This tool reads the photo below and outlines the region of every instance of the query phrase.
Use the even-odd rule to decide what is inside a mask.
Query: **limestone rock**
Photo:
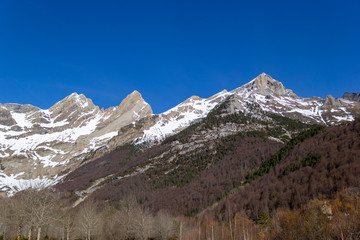
[[[232,91],[232,92],[240,94],[243,97],[248,97],[253,94],[260,94],[266,96],[271,97],[271,95],[282,96],[287,96],[298,97],[291,91],[293,90],[287,89],[285,88],[282,83],[274,79],[266,73],[263,73],[259,75],[254,79],[247,84],[239,88]]]
[[[10,111],[12,111],[16,113],[25,113],[34,112],[39,110],[39,108],[31,105],[29,104],[22,105],[20,104],[11,103],[7,103],[3,105]]]
[[[324,106],[340,106],[341,104],[341,103],[340,99],[336,98],[335,98],[331,95],[327,95],[324,103]]]
[[[3,125],[7,126],[11,126],[17,123],[16,122],[14,119],[13,119],[11,114],[9,110],[0,106],[0,124]]]

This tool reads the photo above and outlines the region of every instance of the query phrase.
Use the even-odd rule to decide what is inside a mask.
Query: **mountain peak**
[[[135,95],[133,96],[138,96],[142,97],[141,93],[136,90],[133,91],[133,92],[128,95],[128,96]]]
[[[56,118],[55,122],[61,121],[62,120],[66,118],[70,115],[70,113],[77,111],[88,111],[93,109],[96,108],[91,99],[85,97],[85,95],[81,94],[80,95],[75,92],[70,95],[66,97],[62,100],[58,102],[49,109],[52,113],[52,117]]]
[[[286,93],[286,89],[284,87],[282,83],[274,79],[269,75],[265,73],[262,73],[255,78],[252,85],[258,88],[258,91],[259,89],[261,93],[267,93],[270,91],[275,93],[279,95],[283,95]]]
[[[95,107],[94,106],[91,99],[86,98],[86,96],[82,94],[79,95],[79,94],[75,92],[66,97],[62,100],[58,102],[52,107],[51,106],[52,110],[54,107],[57,108],[67,108],[71,106],[76,105],[81,108],[85,108],[89,106],[91,107]]]
[[[262,73],[248,83],[239,88],[234,90],[234,92],[244,96],[248,96],[254,93],[265,95],[269,95],[273,94],[281,96],[282,95],[295,95],[291,90],[285,89],[285,88],[282,83],[274,79],[269,75],[265,73]]]
[[[143,99],[141,94],[136,90],[135,90],[127,96],[121,103],[118,108],[124,111],[128,111],[131,109],[135,108],[136,110],[139,106],[141,110],[142,109],[146,107],[148,113],[152,114],[152,111],[150,105]],[[138,107],[136,107],[137,105]]]
[[[324,103],[324,106],[340,106],[341,104],[340,100],[337,98],[335,98],[331,95],[327,95]]]
[[[122,102],[121,104],[128,102],[144,101],[145,102],[143,98],[142,97],[141,93],[136,90],[133,91],[133,92],[128,95],[127,96]]]

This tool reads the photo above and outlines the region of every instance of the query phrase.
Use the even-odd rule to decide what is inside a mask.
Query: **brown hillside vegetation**
[[[325,129],[322,133],[316,135],[295,146],[275,168],[272,168],[269,173],[255,180],[224,200],[213,210],[212,215],[223,218],[227,215],[226,211],[239,212],[245,210],[252,219],[258,220],[260,215],[265,212],[271,215],[278,209],[296,208],[314,198],[318,196],[334,197],[336,193],[346,188],[359,186],[360,182],[360,122],[359,119],[346,125],[330,127]]]
[[[193,215],[227,195],[234,187],[239,186],[251,169],[257,166],[280,148],[281,144],[275,141],[265,140],[261,138],[239,136],[234,137],[232,141],[234,148],[225,152],[221,159],[217,163],[210,165],[198,175],[193,177],[190,182],[182,186],[175,186],[172,184],[165,187],[157,188],[154,184],[153,178],[146,174],[139,174],[133,177],[118,181],[114,181],[105,185],[93,194],[97,200],[106,200],[115,201],[125,195],[129,194],[134,195],[144,204],[156,212],[161,209],[165,209],[174,214]],[[155,183],[170,181],[166,175],[155,179]],[[190,167],[194,167],[195,160],[190,157],[191,162],[187,163]]]
[[[90,162],[85,164],[68,174],[64,181],[56,186],[57,189],[61,191],[67,191],[72,192],[72,191],[85,189],[90,183],[96,179],[102,178],[112,174],[122,174],[133,167],[144,163],[152,156],[158,154],[166,148],[166,146],[158,146],[157,148],[153,148],[149,150],[144,153],[142,153],[131,145],[125,145],[120,147],[114,151],[102,157]]]

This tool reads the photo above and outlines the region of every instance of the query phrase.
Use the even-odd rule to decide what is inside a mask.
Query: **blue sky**
[[[232,90],[248,82],[262,72],[266,72],[302,97],[320,96],[324,98],[328,93],[340,98],[345,91],[360,92],[360,1],[305,1],[146,1],[71,1],[1,0],[0,5],[0,79],[1,87],[0,102],[29,103],[42,108],[47,108],[73,92],[83,93],[97,105],[105,108],[120,104],[121,100],[134,90],[138,90],[152,107],[155,113],[163,112],[193,95],[208,97],[224,89]]]

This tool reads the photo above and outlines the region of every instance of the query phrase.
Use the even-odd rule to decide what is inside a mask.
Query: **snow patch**
[[[25,127],[30,128],[34,125],[29,121],[28,121],[25,113],[19,113],[11,112],[12,117],[17,123],[17,125],[23,128]]]
[[[22,172],[17,174],[12,174],[9,176],[4,173],[0,173],[0,190],[5,191],[7,192],[8,196],[12,196],[15,192],[22,190],[23,190],[36,186],[43,186],[45,187],[53,185],[60,181],[64,176],[57,176],[57,175],[52,178],[48,178],[44,177],[42,178],[38,177],[34,179],[18,179],[18,178],[26,173]]]

